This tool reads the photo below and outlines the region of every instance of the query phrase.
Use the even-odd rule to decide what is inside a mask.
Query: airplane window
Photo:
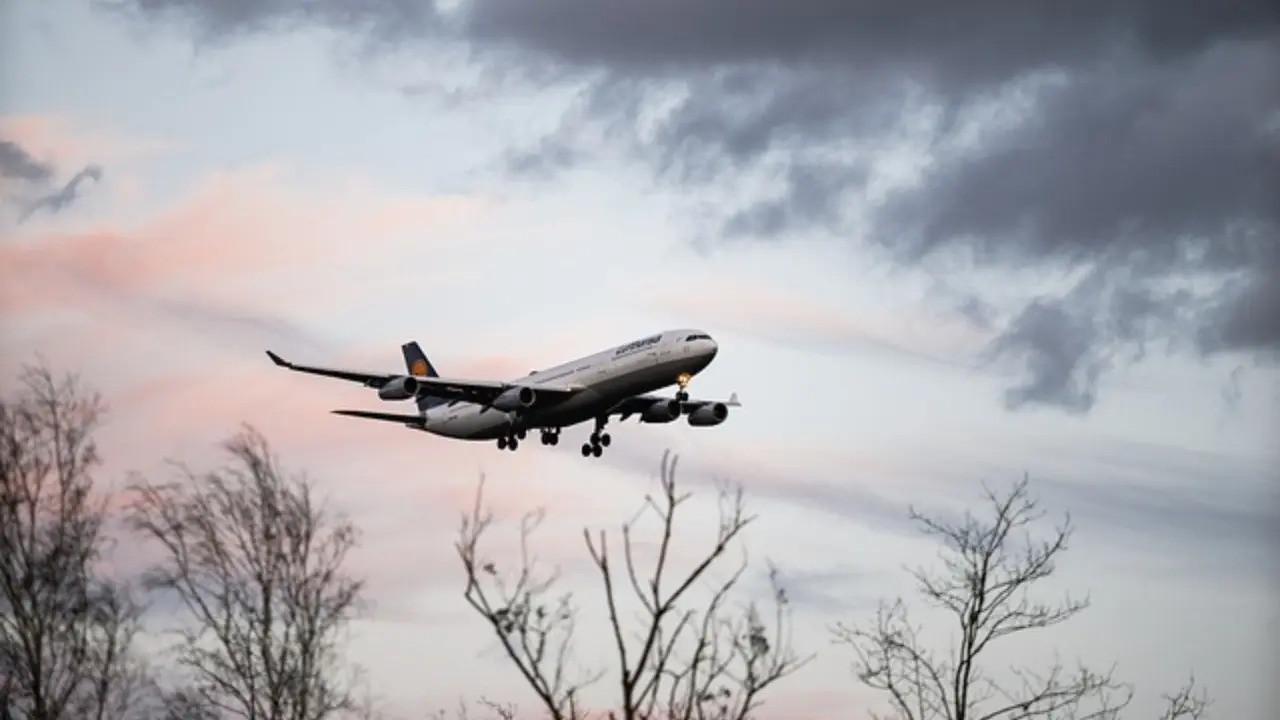
[[[705,339],[710,341],[710,336],[703,334],[695,334],[689,336],[684,340],[687,342]]]

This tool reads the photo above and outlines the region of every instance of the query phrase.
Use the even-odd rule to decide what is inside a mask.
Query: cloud
[[[795,4],[731,0],[595,2],[591,0],[544,0],[513,5],[505,0],[473,0],[448,13],[435,4],[327,2],[244,5],[178,0],[164,3],[123,3],[142,13],[184,20],[201,37],[228,37],[286,23],[349,28],[391,52],[410,39],[465,43],[479,61],[513,70],[526,66],[529,83],[578,85],[581,98],[555,133],[512,157],[522,169],[568,167],[619,146],[677,185],[739,190],[718,221],[722,235],[782,240],[804,232],[828,232],[880,253],[902,271],[923,271],[962,290],[961,305],[985,308],[1000,334],[987,354],[1026,375],[1005,397],[1010,410],[1038,404],[1084,414],[1095,404],[1100,380],[1112,366],[1141,361],[1148,343],[1202,355],[1232,353],[1272,364],[1280,345],[1280,205],[1280,16],[1273,3],[1256,0],[1209,6],[1193,0],[1092,2],[1065,11],[1045,0],[1017,4],[810,0]],[[1030,276],[1017,293],[993,291],[990,272]],[[1077,280],[1066,292],[1045,292],[1044,281],[1067,274]],[[1069,343],[1054,335],[1066,327]]]
[[[76,312],[96,314],[90,333],[120,333],[119,324],[163,322],[167,327],[242,347],[247,342],[259,349],[264,342],[314,350],[325,342],[298,317],[320,310],[312,294],[298,291],[313,286],[362,287],[352,270],[362,268],[375,278],[384,257],[431,252],[431,244],[421,242],[421,232],[456,226],[487,205],[484,199],[460,197],[395,197],[357,178],[294,184],[286,167],[265,165],[209,175],[175,204],[130,227],[104,227],[72,233],[29,235],[0,247],[0,320],[7,325],[29,325],[40,322],[36,314]],[[379,244],[377,253],[367,252],[371,242]],[[435,269],[443,278],[447,268]]]
[[[950,319],[941,313],[895,310],[853,310],[806,297],[802,292],[786,292],[759,282],[726,279],[711,282],[701,281],[687,293],[673,294],[667,282],[661,292],[646,294],[647,302],[653,309],[731,330],[786,344],[797,343],[819,350],[832,352],[865,351],[882,352],[926,362],[963,366],[987,339],[970,324]]]
[[[87,127],[68,117],[50,114],[19,114],[0,117],[0,135],[11,139],[36,156],[58,167],[90,165],[96,162],[111,165],[180,151],[183,145],[167,138],[149,137],[98,127]]]
[[[905,540],[919,537],[918,527],[907,518],[909,505],[931,513],[953,514],[980,510],[981,482],[999,489],[1027,474],[1043,507],[1054,517],[1070,511],[1089,553],[1121,543],[1149,561],[1148,570],[1163,572],[1169,564],[1239,579],[1253,577],[1259,562],[1265,562],[1280,523],[1280,502],[1265,466],[1217,454],[1127,441],[1094,442],[1084,454],[1077,445],[1023,438],[1015,453],[1003,448],[998,456],[976,457],[931,446],[926,454],[907,447],[881,447],[873,454],[799,446],[784,439],[729,445],[718,437],[699,435],[695,441],[684,426],[666,434],[660,426],[617,428],[613,435],[626,437],[615,443],[601,460],[629,473],[647,476],[653,473],[653,460],[667,444],[681,454],[681,475],[696,486],[727,478],[743,486],[751,503],[768,503],[766,514],[785,513],[788,506],[803,511],[803,522],[818,526],[830,521],[843,533],[860,532]],[[831,572],[830,564],[798,569],[815,573]]]
[[[103,173],[101,166],[94,164],[85,166],[56,190],[49,187],[58,172],[52,163],[38,159],[18,142],[0,137],[0,189],[6,201],[21,207],[18,222],[23,223],[34,213],[41,210],[54,214],[61,212],[71,206],[77,200],[81,184],[86,180],[100,181]]]
[[[289,30],[316,24],[338,28],[384,42],[419,37],[435,28],[439,19],[435,3],[416,0],[376,0],[372,2],[345,0],[291,1],[269,3],[260,6],[200,0],[165,0],[140,2],[135,0],[95,0],[98,7],[118,13],[148,16],[178,23],[190,31],[200,42],[215,43],[253,32]]]
[[[0,177],[17,179],[29,182],[45,182],[53,175],[53,170],[48,164],[38,161],[18,144],[8,140],[0,140]]]
[[[101,182],[103,172],[101,167],[97,165],[91,165],[82,169],[63,185],[61,189],[53,193],[42,196],[30,203],[23,211],[19,218],[19,223],[23,222],[37,211],[44,210],[52,214],[59,213],[75,202],[79,194],[81,184],[86,180]]]

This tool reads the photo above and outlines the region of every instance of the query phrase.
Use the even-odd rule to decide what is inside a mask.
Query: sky
[[[585,624],[601,622],[580,528],[617,528],[651,490],[664,448],[680,454],[680,477],[707,500],[690,508],[690,525],[713,522],[712,479],[740,482],[758,519],[746,535],[758,581],[766,556],[779,565],[796,598],[795,646],[817,660],[775,689],[766,717],[859,717],[882,701],[855,682],[849,652],[829,642],[832,623],[869,621],[877,600],[908,591],[903,566],[931,562],[937,551],[905,522],[908,505],[940,511],[976,506],[983,481],[1000,488],[1026,474],[1049,511],[1070,512],[1078,530],[1053,585],[1091,594],[1087,613],[998,660],[1041,664],[1049,651],[1116,669],[1137,686],[1133,717],[1145,716],[1192,672],[1213,691],[1218,718],[1274,717],[1280,617],[1278,442],[1280,405],[1280,23],[1274,3],[1168,1],[967,3],[807,0],[436,1],[8,0],[0,27],[0,365],[6,386],[37,353],[103,392],[112,410],[100,438],[106,479],[122,484],[131,472],[167,480],[166,458],[208,469],[221,461],[216,444],[247,421],[265,433],[287,466],[304,471],[364,532],[351,568],[369,579],[370,611],[352,627],[350,653],[391,708],[405,713],[484,695],[533,708],[532,697],[462,599],[462,575],[451,544],[480,475],[507,531],[524,511],[548,508],[539,548],[585,605]],[[719,341],[719,357],[689,388],[696,397],[743,400],[721,427],[621,425],[603,459],[580,458],[577,427],[557,449],[527,443],[514,453],[328,414],[334,407],[380,409],[367,389],[272,368],[264,349],[304,362],[397,371],[400,343],[418,339],[442,375],[506,379],[671,327],[701,327]],[[115,550],[122,567],[145,566],[149,550],[126,543]],[[512,551],[511,532],[492,538],[494,554]],[[588,639],[583,657],[605,657]]]

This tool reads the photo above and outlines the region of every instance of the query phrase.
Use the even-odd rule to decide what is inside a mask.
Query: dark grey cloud
[[[201,43],[217,43],[253,33],[287,31],[322,26],[360,35],[377,42],[395,41],[422,36],[437,24],[438,19],[433,0],[93,0],[95,6],[124,16],[175,23],[182,27]]]
[[[53,176],[53,168],[47,164],[37,160],[18,144],[8,140],[0,139],[0,177],[20,180],[28,182],[45,182]]]
[[[18,222],[24,222],[34,213],[41,210],[51,213],[59,213],[73,205],[78,198],[81,184],[86,180],[101,181],[103,171],[100,166],[92,164],[83,168],[62,185],[56,188],[52,185],[58,170],[48,163],[37,159],[18,143],[0,138],[0,177],[10,181],[3,200],[21,207]]]
[[[58,213],[64,210],[75,202],[79,196],[79,188],[84,181],[89,180],[100,183],[102,176],[102,170],[100,166],[90,165],[81,170],[68,181],[57,191],[41,196],[29,203],[20,216],[19,221],[23,222],[33,214],[41,210],[51,213]]]
[[[1231,353],[1272,364],[1280,353],[1280,137],[1280,5],[1271,0],[1085,0],[1066,4],[1049,0],[909,1],[780,0],[469,0],[448,14],[432,2],[136,0],[111,3],[145,15],[179,19],[205,38],[311,23],[352,30],[371,41],[464,43],[478,60],[523,70],[531,83],[573,81],[585,89],[554,134],[511,155],[512,168],[546,174],[617,150],[646,163],[665,181],[736,198],[709,220],[720,239],[784,240],[800,231],[828,232],[879,254],[904,272],[927,272],[955,287],[990,270],[1018,272],[1021,277],[1078,278],[1073,287],[997,299],[975,280],[957,303],[957,313],[1000,331],[985,356],[1024,375],[1004,398],[1010,409],[1039,405],[1086,413],[1096,401],[1109,368],[1143,359],[1151,348],[1208,356]],[[879,157],[888,146],[912,140],[929,148],[933,160],[919,180],[884,191]],[[767,176],[781,189],[765,197],[747,193]]]

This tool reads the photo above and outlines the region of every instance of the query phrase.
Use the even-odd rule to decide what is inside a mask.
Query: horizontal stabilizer
[[[425,419],[419,415],[386,413],[355,410],[334,410],[333,413],[344,416],[398,423],[420,429],[425,426]]]

